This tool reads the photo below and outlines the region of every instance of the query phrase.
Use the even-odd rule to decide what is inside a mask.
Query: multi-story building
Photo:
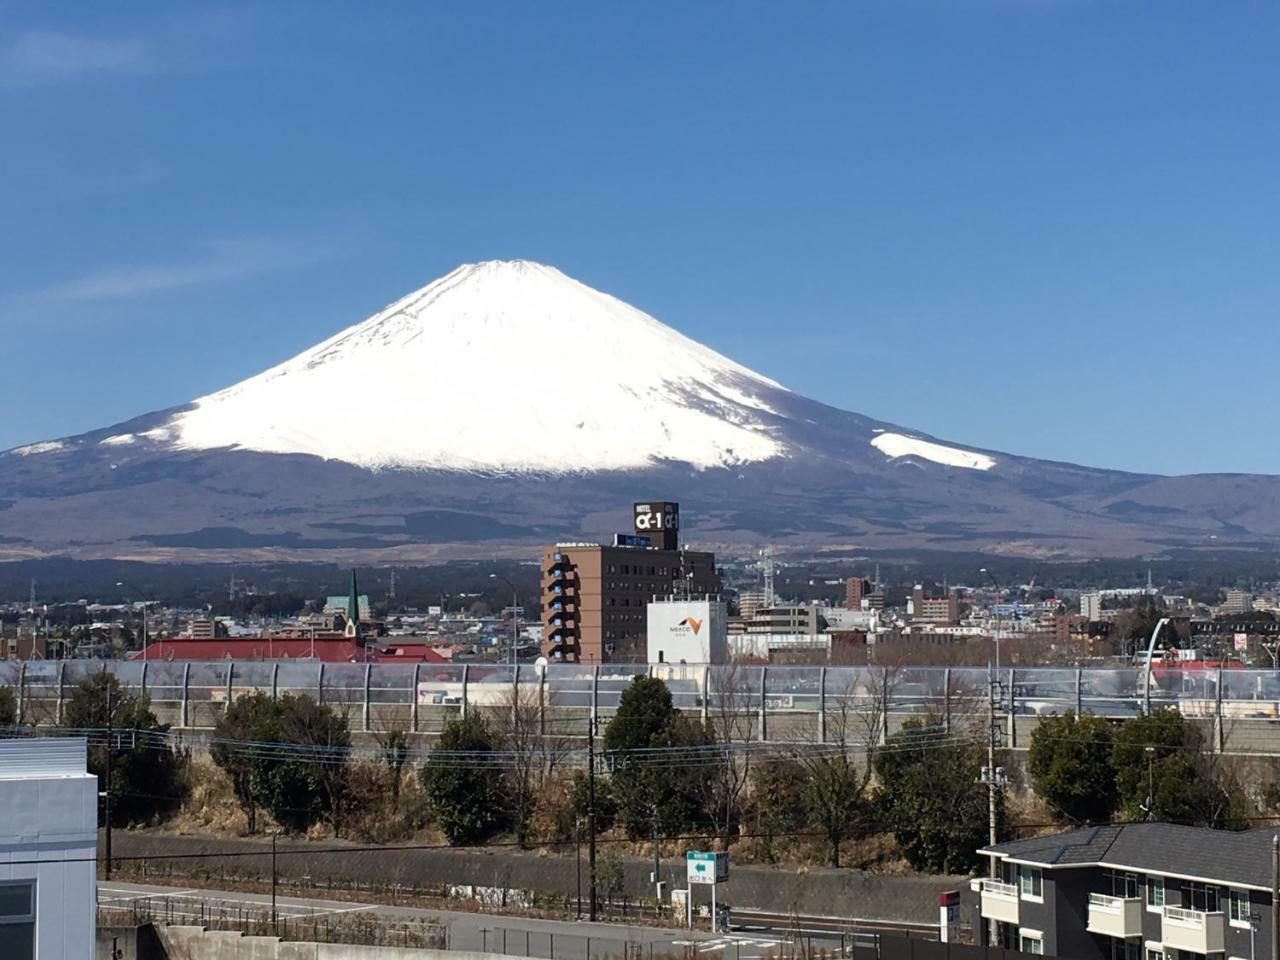
[[[543,652],[551,660],[596,663],[610,661],[631,662],[644,661],[647,654],[647,605],[655,596],[719,594],[720,584],[713,553],[679,550],[663,550],[640,546],[608,546],[591,543],[561,543],[545,550],[542,560]]]
[[[1221,608],[1221,612],[1228,615],[1237,615],[1250,612],[1253,608],[1253,597],[1244,590],[1233,589],[1226,591],[1226,598]]]
[[[861,577],[851,577],[846,580],[846,599],[845,606],[851,610],[860,610],[863,606],[863,599],[871,594],[874,588],[873,584],[869,579]]]
[[[1097,591],[1089,591],[1081,594],[1079,614],[1091,622],[1102,620],[1102,594]]]
[[[647,604],[656,597],[684,597],[718,595],[722,589],[713,553],[678,548],[679,504],[651,501],[634,505],[635,534],[618,534],[612,546],[593,543],[559,543],[545,551],[542,559],[543,653],[555,661],[599,663],[611,660],[626,662],[644,661],[647,654]]]
[[[1160,823],[1132,823],[1082,828],[1050,836],[1011,841],[981,849],[980,854],[997,858],[999,878],[973,880],[973,928],[983,942],[990,943],[993,933],[997,944],[1031,953],[1088,960],[1180,960],[1258,958],[1271,956],[1272,850],[1274,828],[1234,832]]]
[[[912,620],[916,622],[955,625],[959,624],[959,597],[953,589],[944,596],[938,597],[926,596],[923,586],[917,583],[912,590]]]
[[[756,609],[751,617],[744,619],[744,632],[749,634],[756,633],[781,634],[817,636],[826,629],[827,623],[819,607],[815,605],[780,605]]]

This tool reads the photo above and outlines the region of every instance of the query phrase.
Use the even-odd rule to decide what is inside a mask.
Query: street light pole
[[[993,617],[996,623],[993,629],[994,651],[994,667],[995,673],[998,679],[1000,670],[1000,619],[998,609],[1000,601],[1000,586],[994,575],[986,568],[981,568],[980,572],[986,575],[991,581],[995,589],[995,602],[993,606]]]
[[[119,588],[131,591],[137,595],[141,603],[141,633],[143,660],[147,659],[148,636],[147,623],[147,605],[148,601],[145,595],[138,589],[120,580],[116,585]]]
[[[510,660],[511,665],[515,666],[517,662],[518,630],[518,593],[514,584],[507,578],[491,572],[488,578],[499,580],[506,584],[512,591],[512,603],[511,607],[512,629]]]

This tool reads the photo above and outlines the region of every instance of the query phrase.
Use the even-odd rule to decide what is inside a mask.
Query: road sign
[[[727,880],[729,871],[729,856],[727,852],[709,852],[689,851],[687,855],[688,881],[691,884],[706,884],[713,885]]]

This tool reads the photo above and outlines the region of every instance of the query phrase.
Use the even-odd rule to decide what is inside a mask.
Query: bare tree
[[[754,715],[752,708],[753,686],[746,671],[737,663],[708,669],[706,727],[711,739],[719,748],[707,769],[707,806],[717,835],[725,845],[731,843],[741,818],[744,797],[751,778],[750,753],[735,748],[735,744],[751,740]]]
[[[564,729],[563,719],[544,703],[540,687],[535,684],[521,684],[508,691],[493,716],[493,729],[504,748],[511,753],[507,776],[517,840],[521,846],[529,845],[533,817],[539,798],[564,765],[568,757],[570,740]]]
[[[842,669],[835,675],[836,689],[824,693],[823,743],[804,746],[797,750],[797,758],[807,777],[803,792],[811,821],[823,832],[828,846],[828,861],[831,866],[839,867],[842,845],[846,840],[865,835],[873,828],[873,817],[868,795],[875,756],[886,738],[891,701],[898,682],[899,670],[895,667]]]

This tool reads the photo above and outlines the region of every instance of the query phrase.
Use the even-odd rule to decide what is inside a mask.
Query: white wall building
[[[647,606],[647,656],[650,663],[662,662],[679,663],[727,663],[729,659],[727,635],[727,606],[718,598],[708,597],[701,599],[680,599],[672,598],[652,601]]]
[[[95,954],[96,914],[97,778],[87,773],[87,742],[82,738],[0,739],[0,851],[0,958],[10,960],[90,960]]]
[[[1080,614],[1090,621],[1097,621],[1102,619],[1102,594],[1098,591],[1083,592],[1080,597]]]

